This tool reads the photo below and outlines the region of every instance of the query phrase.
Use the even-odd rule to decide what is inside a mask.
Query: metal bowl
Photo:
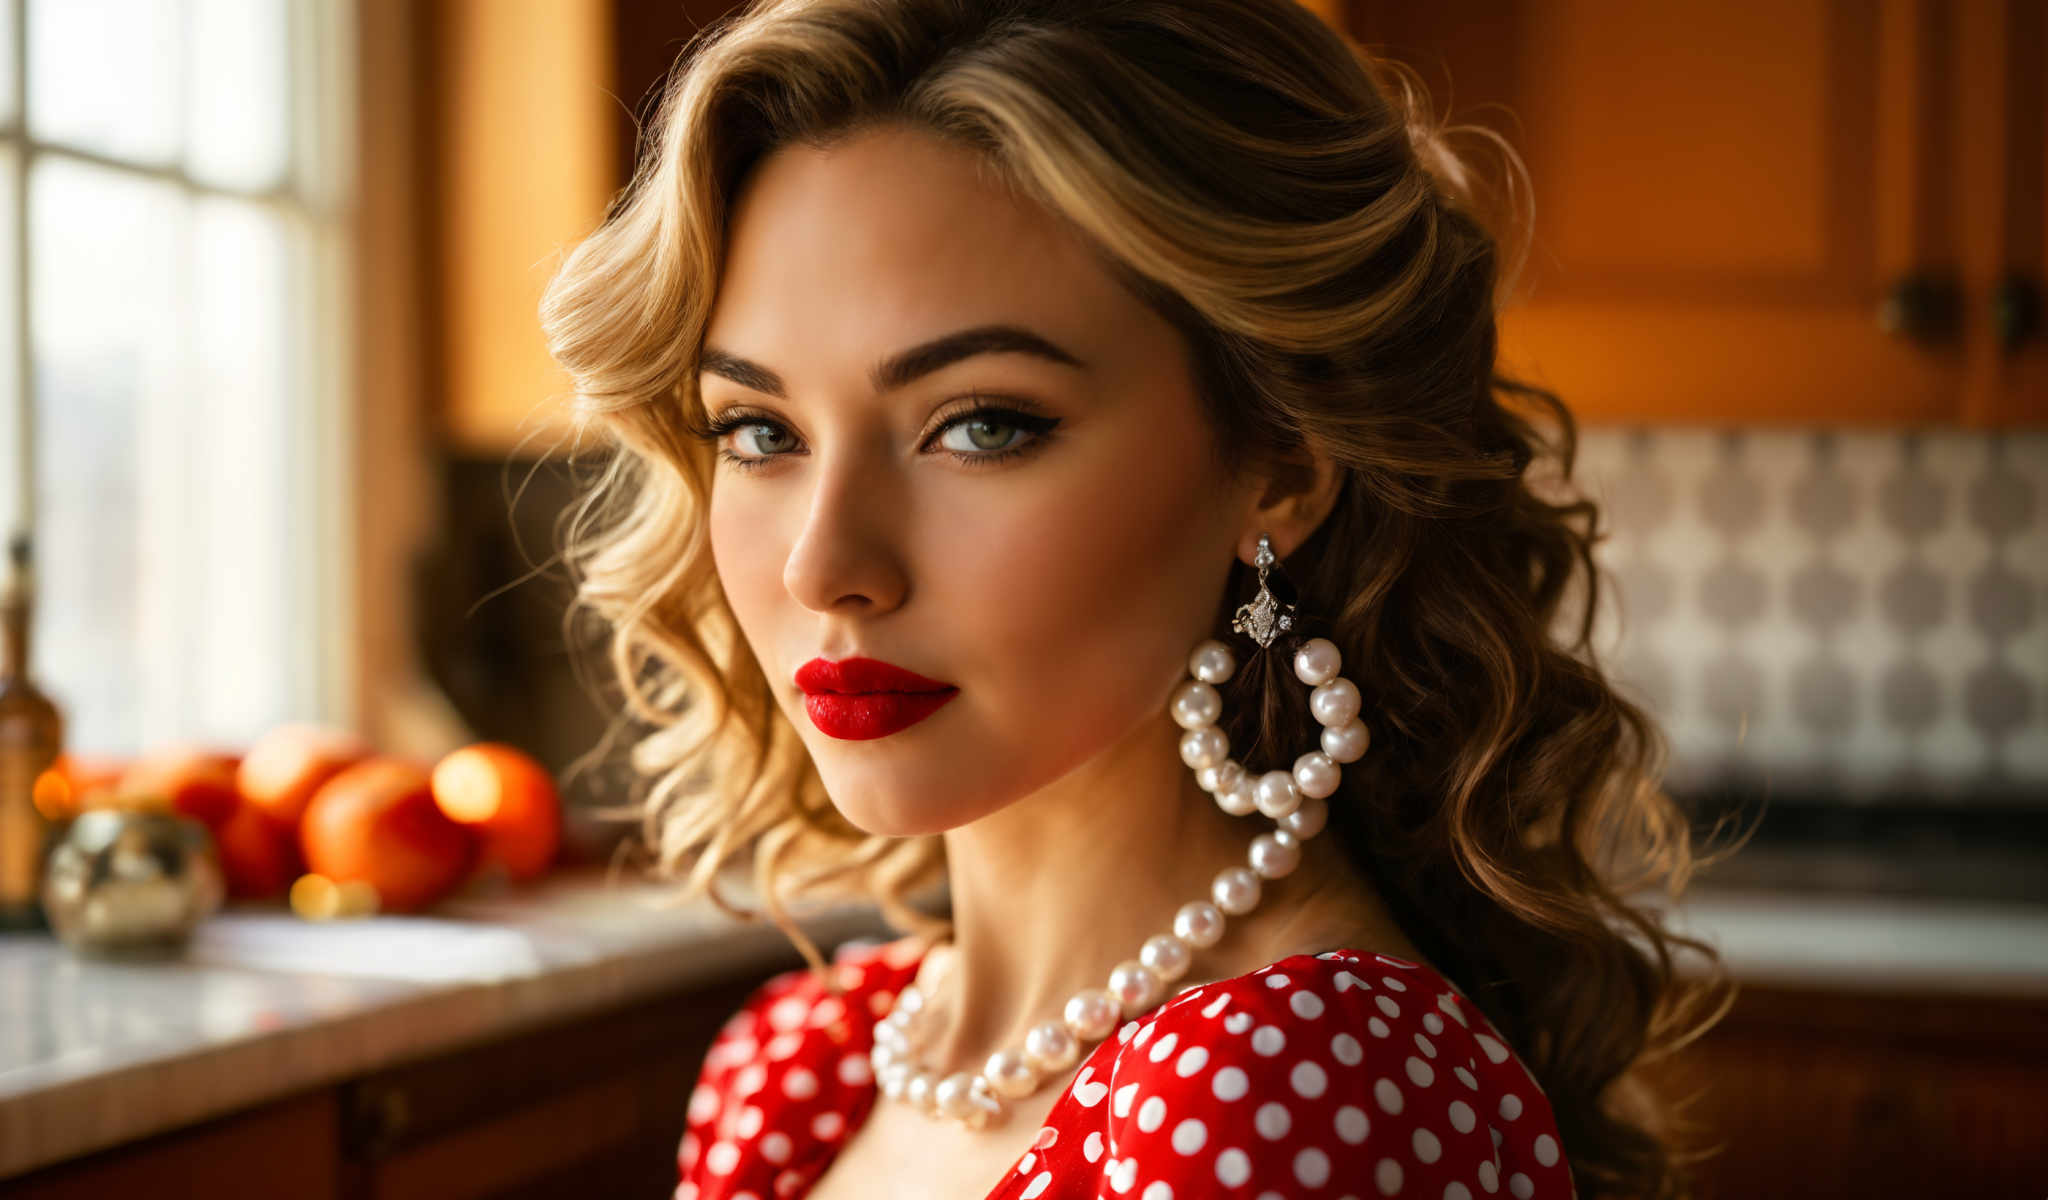
[[[157,957],[181,953],[193,929],[223,904],[225,886],[212,833],[198,820],[167,813],[93,809],[78,815],[58,837],[47,860],[41,898],[54,932],[77,952],[99,957]]]

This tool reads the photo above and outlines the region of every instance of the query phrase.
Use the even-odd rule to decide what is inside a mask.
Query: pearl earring
[[[1321,726],[1320,749],[1300,754],[1290,770],[1272,769],[1255,777],[1229,754],[1228,737],[1218,724],[1223,707],[1218,687],[1235,672],[1235,656],[1223,642],[1206,638],[1189,653],[1190,675],[1170,699],[1169,714],[1182,729],[1180,757],[1225,812],[1239,817],[1257,812],[1274,820],[1277,827],[1252,839],[1246,864],[1225,868],[1213,879],[1208,897],[1184,904],[1175,914],[1171,931],[1146,939],[1135,958],[1119,963],[1109,973],[1106,987],[1085,988],[1066,1000],[1061,1017],[1031,1027],[1021,1046],[993,1053],[979,1072],[937,1076],[915,1059],[929,1036],[927,998],[915,982],[901,988],[888,1013],[875,1023],[871,1061],[881,1094],[978,1131],[1003,1121],[1010,1101],[1031,1095],[1077,1063],[1085,1044],[1103,1041],[1124,1018],[1137,1017],[1162,1002],[1170,985],[1188,973],[1196,953],[1220,942],[1228,917],[1250,914],[1262,899],[1263,881],[1284,878],[1300,865],[1303,843],[1326,827],[1328,797],[1339,787],[1340,764],[1358,760],[1369,746],[1369,732],[1358,716],[1362,701],[1356,685],[1338,675],[1342,659],[1336,644],[1315,637],[1299,644],[1291,663],[1296,677],[1311,688],[1309,709]],[[1279,632],[1293,628],[1294,605],[1281,602],[1268,588],[1267,574],[1276,564],[1269,535],[1262,534],[1254,561],[1260,575],[1258,595],[1238,609],[1231,627],[1267,649]]]

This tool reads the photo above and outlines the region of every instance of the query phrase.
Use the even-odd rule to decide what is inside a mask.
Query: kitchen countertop
[[[201,926],[183,958],[153,963],[81,960],[48,934],[0,934],[0,1178],[447,1049],[697,983],[710,984],[796,962],[794,950],[774,925],[741,923],[708,904],[657,908],[668,889],[638,880],[607,883],[603,867],[565,869],[522,891],[451,897],[429,914],[312,924],[273,905],[231,905]],[[2048,997],[2048,906],[1696,888],[1673,923],[1718,945],[1738,979],[1826,989]],[[806,911],[797,920],[824,948],[853,937],[892,937],[871,908],[853,906]],[[743,886],[729,893],[751,903]]]

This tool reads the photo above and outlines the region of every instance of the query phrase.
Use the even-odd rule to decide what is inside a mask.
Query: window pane
[[[67,713],[67,745],[89,752],[122,753],[140,748],[151,689],[144,675],[144,648],[179,643],[189,627],[163,577],[177,569],[177,547],[165,541],[189,524],[190,498],[179,487],[169,436],[181,430],[176,282],[182,203],[174,187],[56,158],[42,158],[32,168],[29,193],[33,393],[37,413],[39,598],[35,639],[38,676]]]
[[[193,57],[189,93],[188,169],[197,178],[223,187],[256,190],[282,183],[287,169],[291,110],[287,72],[290,61],[285,0],[192,0],[190,42]]]
[[[0,236],[0,415],[0,489],[0,529],[10,533],[23,525],[26,508],[31,507],[23,493],[24,480],[18,396],[20,378],[16,292],[13,284],[18,268],[18,242],[13,235]],[[17,174],[21,164],[14,144],[0,142],[0,230],[13,231],[16,222]]]
[[[178,158],[185,4],[177,0],[30,0],[28,14],[28,98],[30,131],[37,138],[132,161],[168,165]]]
[[[16,118],[14,103],[15,56],[14,32],[16,27],[14,16],[22,0],[0,0],[0,122],[12,123]]]

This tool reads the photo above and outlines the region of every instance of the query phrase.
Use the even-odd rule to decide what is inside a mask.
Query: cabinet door
[[[1503,313],[1501,367],[1554,389],[1587,421],[1913,423],[1957,420],[1963,410],[1964,358],[1957,334],[1919,339],[1887,331],[1878,316],[1890,291],[1917,270],[1954,280],[1955,20],[1934,0],[1467,0],[1437,6],[1363,0],[1352,12],[1352,35],[1366,46],[1414,65],[1455,123],[1478,123],[1501,133],[1527,162],[1534,199],[1534,240],[1513,301]],[[1490,150],[1473,138],[1453,138],[1462,149]],[[1940,303],[1910,309],[1925,319]]]
[[[1992,426],[2048,426],[2048,268],[2048,93],[2048,8],[2039,0],[1975,0],[1956,8],[1959,59],[1973,67],[1958,94],[1958,131],[1963,145],[1957,183],[1965,295],[1971,300],[1966,341],[1965,423]]]

